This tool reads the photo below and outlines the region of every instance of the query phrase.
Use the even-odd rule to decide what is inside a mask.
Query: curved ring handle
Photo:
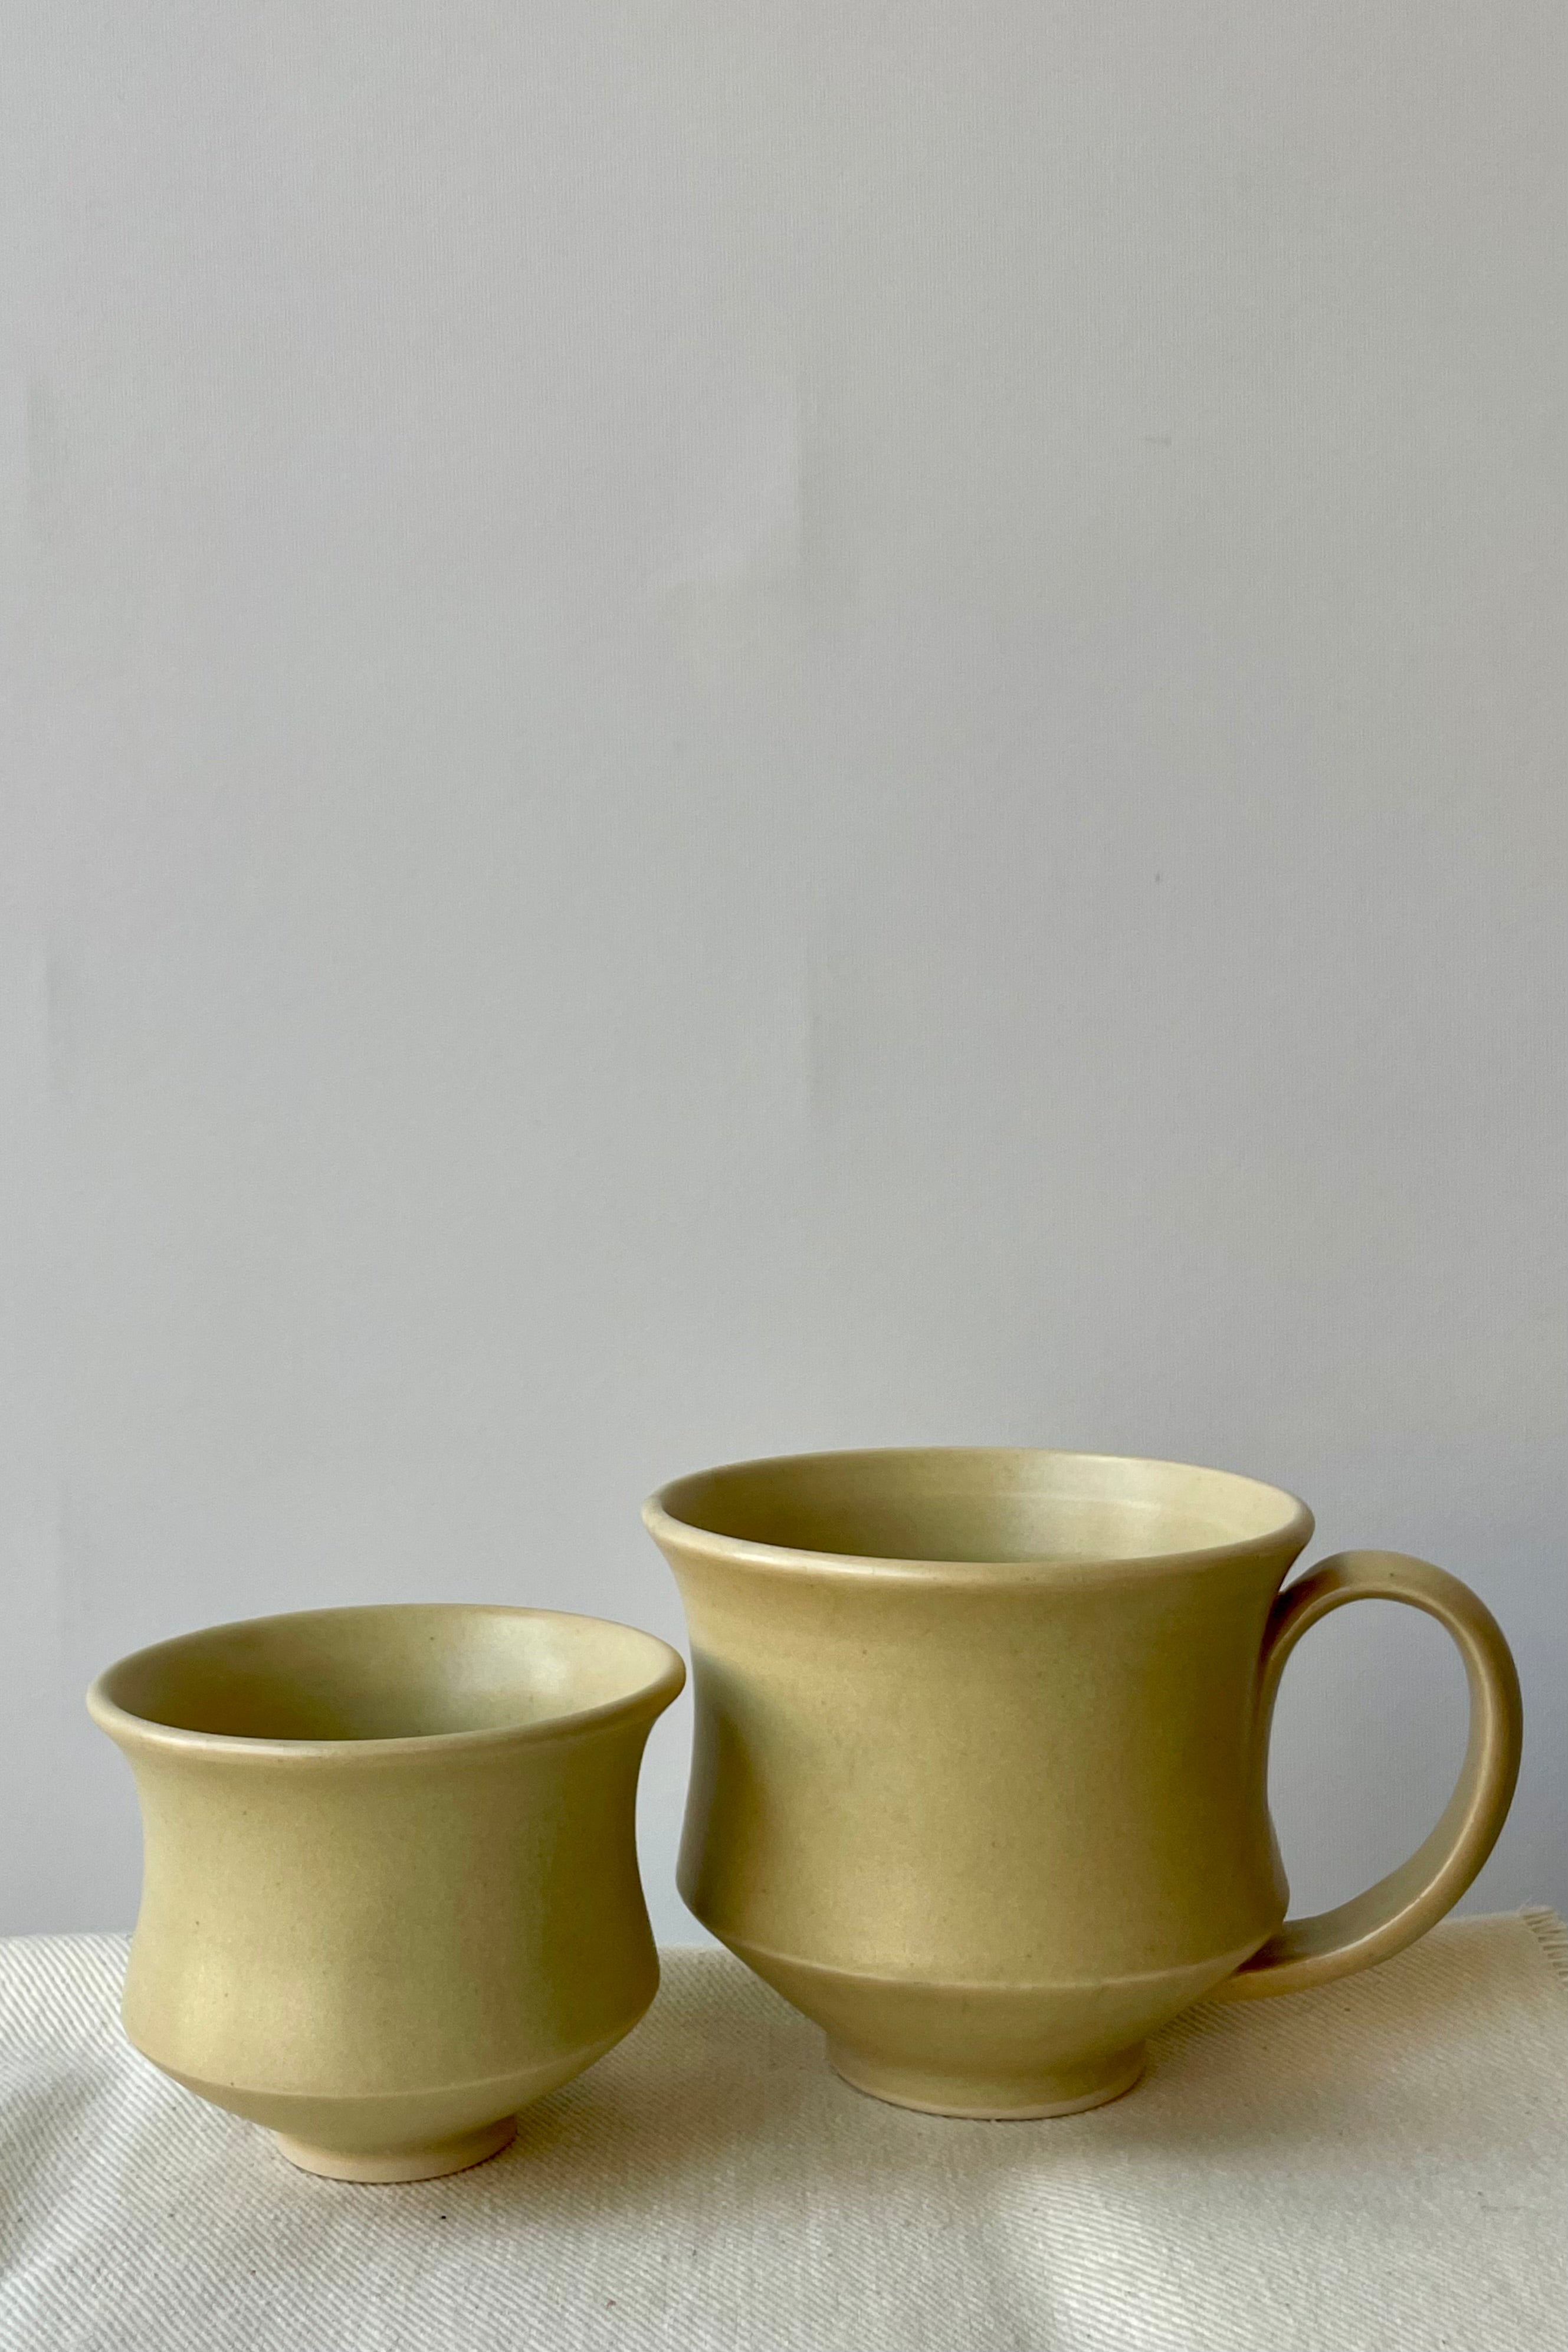
[[[1285,1659],[1309,1627],[1334,1609],[1355,1599],[1382,1598],[1408,1603],[1436,1617],[1451,1634],[1464,1659],[1470,1701],[1468,1743],[1457,1787],[1436,1827],[1410,1859],[1360,1895],[1328,1912],[1285,1924],[1233,1975],[1215,1990],[1218,1998],[1256,1998],[1312,1988],[1380,1962],[1415,1941],[1448,1912],[1485,1863],[1506,1818],[1518,1776],[1522,1738],[1522,1707],[1516,1667],[1500,1629],[1484,1603],[1460,1580],[1426,1561],[1398,1553],[1355,1550],[1327,1559],[1276,1598],[1262,1655],[1258,1718],[1265,1740]]]

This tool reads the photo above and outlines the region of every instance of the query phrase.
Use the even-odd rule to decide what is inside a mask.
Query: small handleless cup
[[[202,2097],[272,2129],[289,2160],[308,2170],[348,2180],[411,2180],[456,2171],[494,2154],[512,2137],[518,2110],[593,2064],[633,2027],[653,2000],[659,1976],[635,1854],[635,1798],[646,1736],[685,1680],[680,1656],[651,1634],[584,1616],[517,1608],[430,1604],[322,1610],[228,1624],[159,1643],[110,1665],[88,1694],[89,1712],[126,1753],[136,1780],[144,1830],[144,1880],[121,2011],[130,2039],[155,2065]]]

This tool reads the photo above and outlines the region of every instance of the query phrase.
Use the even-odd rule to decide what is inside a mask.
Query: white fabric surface
[[[480,2352],[631,2346],[738,2352],[1561,2352],[1567,2303],[1568,1996],[1549,1955],[1563,1939],[1550,1914],[1448,1923],[1411,1953],[1326,1992],[1196,2011],[1158,2038],[1145,2084],[1121,2103],[1079,2118],[1010,2125],[943,2122],[882,2106],[847,2089],[826,2070],[820,2036],[723,1953],[667,1950],[663,1990],[645,2024],[595,2070],[531,2111],[511,2151],[468,2174],[427,2184],[366,2189],[294,2172],[260,2131],[206,2106],[160,2077],[123,2042],[115,2016],[123,1937],[34,1937],[0,1944],[0,2346],[14,2352]]]

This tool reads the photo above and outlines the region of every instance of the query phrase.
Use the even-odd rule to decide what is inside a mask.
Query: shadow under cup
[[[461,2168],[507,2144],[518,2109],[594,2063],[638,2020],[658,1989],[658,1966],[635,1856],[635,1791],[647,1733],[685,1680],[679,1654],[636,1629],[567,1613],[455,1603],[320,1611],[217,1627],[142,1650],[107,1670],[89,1695],[89,1712],[129,1757],[144,1825],[144,1887],[122,2005],[129,2037],[153,2063],[200,2095],[274,2129],[293,2162],[342,2179],[409,2179]]]

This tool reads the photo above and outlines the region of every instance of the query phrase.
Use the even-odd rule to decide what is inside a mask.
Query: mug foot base
[[[280,2133],[273,2135],[279,2150],[291,2164],[310,2173],[332,2179],[368,2183],[399,2183],[435,2179],[469,2168],[501,2152],[514,2138],[518,2118],[513,2115],[478,2129],[423,2147],[387,2151],[342,2150],[316,2146]]]
[[[995,2121],[1058,2117],[1084,2112],[1119,2098],[1136,2084],[1144,2071],[1147,2052],[1142,2042],[1090,2066],[1005,2080],[953,2076],[883,2063],[829,2040],[827,2055],[834,2069],[850,2087],[884,2102],[930,2115],[959,2119]]]

